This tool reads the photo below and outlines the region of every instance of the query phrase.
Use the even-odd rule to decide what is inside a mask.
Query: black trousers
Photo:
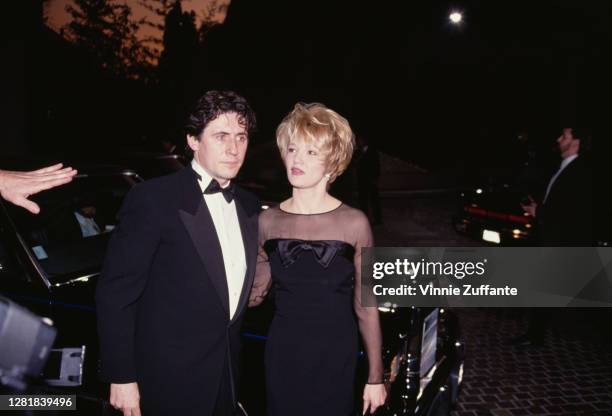
[[[224,365],[225,371],[223,371],[220,381],[219,389],[216,401],[213,416],[232,416],[236,414],[236,405],[234,398],[232,382],[228,363],[226,357],[226,361]]]

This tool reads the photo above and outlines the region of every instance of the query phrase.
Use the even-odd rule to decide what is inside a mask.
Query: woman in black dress
[[[259,305],[273,284],[275,291],[275,315],[269,331],[265,357],[268,416],[350,416],[354,411],[353,393],[358,352],[358,329],[363,339],[369,366],[368,381],[363,391],[364,411],[373,412],[384,403],[386,396],[383,380],[380,325],[377,307],[362,307],[360,270],[361,248],[373,245],[371,230],[366,216],[360,211],[344,204],[327,193],[329,184],[346,169],[352,155],[354,146],[353,135],[347,120],[321,104],[298,104],[277,128],[277,143],[285,164],[289,180],[293,188],[292,197],[275,207],[264,211],[260,217],[260,246],[257,272],[250,298],[250,306]]]

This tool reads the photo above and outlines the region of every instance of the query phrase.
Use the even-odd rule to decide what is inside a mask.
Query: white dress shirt
[[[99,227],[92,218],[86,217],[75,211],[74,214],[78,222],[80,227],[81,233],[84,238],[87,237],[98,235],[102,232]]]
[[[558,171],[554,174],[549,183],[543,200],[543,203],[545,203],[548,197],[554,183],[558,177],[567,166],[574,160],[578,157],[578,153],[573,155],[569,156],[562,160],[561,165]]]
[[[236,311],[242,290],[247,267],[246,265],[245,250],[235,204],[235,199],[228,203],[221,192],[213,194],[203,194],[204,200],[212,218],[221,248],[226,276],[229,298],[229,318],[232,319]],[[203,193],[213,178],[193,159],[191,164],[193,169],[200,175],[199,185]]]

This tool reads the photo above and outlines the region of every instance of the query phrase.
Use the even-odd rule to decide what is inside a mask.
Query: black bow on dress
[[[275,239],[266,241],[266,251],[277,249],[280,261],[284,267],[288,267],[295,262],[303,251],[312,251],[318,263],[327,268],[335,257],[340,252],[345,253],[350,260],[354,254],[354,250],[352,246],[346,242],[331,240],[310,241],[295,239]]]

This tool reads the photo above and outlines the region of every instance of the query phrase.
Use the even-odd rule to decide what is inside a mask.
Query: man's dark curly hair
[[[245,98],[232,91],[218,91],[214,90],[206,92],[203,96],[199,98],[193,110],[187,119],[185,130],[186,134],[194,136],[199,140],[206,126],[213,120],[222,114],[227,113],[236,113],[240,124],[244,126],[249,135],[256,130],[256,116]]]

